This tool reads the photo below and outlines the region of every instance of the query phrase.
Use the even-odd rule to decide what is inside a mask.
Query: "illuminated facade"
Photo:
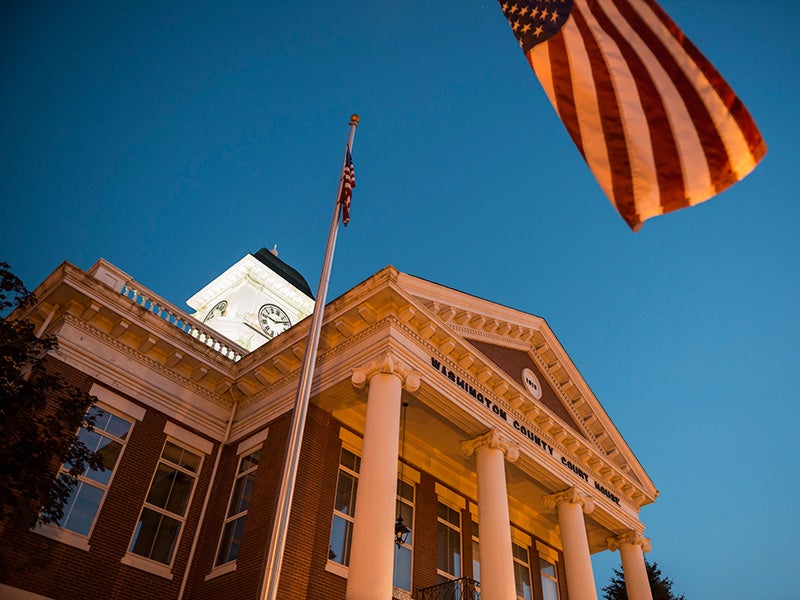
[[[360,600],[475,598],[487,600],[596,600],[590,553],[619,549],[631,599],[650,600],[642,552],[650,549],[638,511],[657,497],[656,489],[544,320],[386,267],[326,306],[279,588],[280,599],[321,598]],[[290,421],[314,303],[305,280],[275,255],[264,250],[244,258],[190,299],[194,317],[166,302],[102,259],[86,273],[65,262],[36,289],[37,303],[23,316],[59,338],[59,347],[45,362],[96,396],[103,415],[90,439],[104,452],[107,471],[84,474],[62,522],[30,531],[9,527],[0,534],[0,596],[7,598],[258,598]],[[398,516],[409,530],[403,540],[395,537]]]

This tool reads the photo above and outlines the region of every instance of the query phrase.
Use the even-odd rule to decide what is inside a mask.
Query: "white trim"
[[[435,484],[435,492],[439,499],[444,504],[449,505],[452,509],[463,510],[466,506],[466,502],[465,498],[457,494],[448,488],[437,482]]]
[[[121,563],[146,572],[171,580],[173,579],[170,566],[159,563],[138,555],[128,552],[121,559]]]
[[[349,567],[336,562],[329,559],[326,564],[325,569],[328,572],[346,579],[349,578]]]
[[[268,436],[269,428],[266,428],[260,432],[241,442],[237,447],[236,455],[240,456],[245,453],[256,449],[256,447],[262,445]]]
[[[173,423],[168,421],[165,425],[163,430],[165,434],[207,455],[210,455],[214,447],[213,443]]]
[[[512,526],[511,529],[511,537],[513,542],[527,549],[531,548],[532,542],[532,538],[527,534],[516,528]]]
[[[43,536],[88,552],[91,548],[88,540],[88,536],[84,536],[73,531],[56,526],[52,524],[38,524],[31,531]],[[100,507],[98,507],[97,515],[100,511]],[[0,595],[4,598],[7,596]],[[94,527],[94,522],[92,528]]]
[[[541,558],[547,560],[553,564],[558,564],[558,554],[556,550],[551,547],[544,544],[538,540],[536,540],[536,547],[537,551]]]
[[[204,581],[210,580],[227,573],[235,571],[238,563],[234,560],[223,564],[213,568],[209,574],[205,576]]]
[[[116,393],[104,387],[94,383],[90,389],[89,394],[97,397],[98,401],[122,412],[139,421],[142,421],[146,413],[146,409],[130,401]]]
[[[344,428],[340,428],[339,436],[342,442],[342,446],[360,457],[362,450],[363,441],[362,438],[353,433],[349,430]]]
[[[421,473],[407,464],[402,463],[398,460],[398,479],[402,479],[406,483],[415,486],[419,484],[421,480]],[[401,472],[403,476],[401,477]]]
[[[43,596],[32,592],[0,583],[0,596],[5,600],[53,600],[49,597]]]

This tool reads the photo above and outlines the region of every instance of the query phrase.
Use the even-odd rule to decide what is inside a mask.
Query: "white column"
[[[505,468],[505,458],[512,462],[519,457],[519,446],[501,435],[494,429],[486,434],[462,443],[462,451],[466,457],[476,455],[478,492],[478,515],[480,531],[481,563],[481,597],[487,600],[514,600],[516,596],[510,523]]]
[[[632,530],[615,537],[608,538],[608,546],[611,551],[619,550],[621,557],[627,595],[630,600],[653,600],[649,580],[644,559],[644,553],[651,550],[651,540]]]
[[[561,533],[567,584],[570,600],[597,600],[597,594],[595,586],[589,549],[588,540],[583,513],[589,513],[595,508],[592,498],[573,487],[567,490],[544,497],[545,505],[550,510],[556,507]]]
[[[415,391],[419,386],[419,376],[400,365],[391,353],[387,352],[382,358],[363,369],[354,369],[352,380],[354,386],[361,388],[368,384],[369,388],[363,444],[354,522],[346,596],[346,600],[392,600],[394,527],[395,520],[399,429],[402,390]]]

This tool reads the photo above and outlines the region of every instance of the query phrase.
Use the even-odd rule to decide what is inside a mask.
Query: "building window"
[[[88,417],[95,416],[94,430],[90,432],[85,428],[80,429],[78,436],[88,449],[99,454],[105,469],[101,470],[89,469],[77,476],[78,484],[73,490],[66,504],[62,518],[55,524],[62,528],[88,537],[96,519],[98,512],[132,428],[132,422],[116,415],[107,410],[92,406],[88,412]],[[73,465],[65,464],[60,468],[60,474],[68,472]]]
[[[480,581],[480,554],[479,531],[479,526],[477,522],[473,520],[471,524],[472,530],[472,579],[479,583]]]
[[[350,552],[358,483],[358,476],[360,468],[360,457],[343,447],[340,456],[340,463],[334,508],[329,550],[329,560],[345,565],[349,565]]]
[[[398,478],[397,487],[396,515],[402,517],[404,525],[411,530],[405,542],[399,546],[395,543],[393,586],[411,592],[411,585],[413,557],[413,530],[414,520],[415,490],[414,486]]]
[[[529,555],[528,549],[516,543],[512,542],[512,551],[514,563],[514,568],[516,591],[516,596],[518,600],[532,600],[532,596]]]
[[[184,522],[202,460],[201,456],[182,447],[171,441],[166,441],[161,457],[131,542],[130,552],[166,565],[171,564]]]
[[[437,570],[439,582],[443,582],[461,577],[461,515],[459,511],[439,502],[438,506],[437,553]]]
[[[558,588],[557,573],[555,564],[543,558],[540,558],[540,568],[543,591],[543,600],[558,600]]]
[[[224,522],[219,548],[214,566],[217,566],[237,560],[245,523],[255,481],[256,471],[258,467],[262,449],[258,448],[239,458],[236,478],[234,482],[226,518]]]

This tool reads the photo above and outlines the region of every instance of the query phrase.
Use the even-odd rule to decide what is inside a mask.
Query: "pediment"
[[[476,353],[476,360],[465,360],[464,349],[459,345],[458,363],[488,365],[488,369],[504,379],[505,383],[492,382],[494,389],[509,389],[503,395],[510,400],[510,405],[562,442],[567,450],[601,468],[604,462],[654,499],[657,494],[656,488],[544,319],[412,276],[399,273],[398,285],[435,316],[452,334]],[[530,369],[541,388],[541,397],[536,398],[522,376],[525,369]],[[487,371],[486,366],[476,366],[476,374]]]

